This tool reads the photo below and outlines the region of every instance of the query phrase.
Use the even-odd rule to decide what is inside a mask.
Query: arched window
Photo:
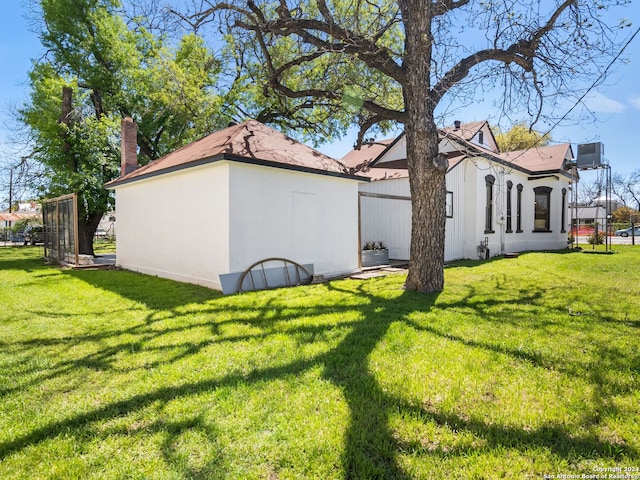
[[[561,221],[561,233],[565,233],[566,231],[566,219],[567,205],[566,201],[567,189],[563,187],[562,192],[562,200]]]
[[[513,182],[509,180],[507,183],[506,211],[506,233],[512,233],[512,194]]]
[[[517,188],[517,202],[516,225],[516,233],[523,233],[522,226],[522,199],[523,185],[518,183]]]
[[[485,218],[485,233],[494,233],[493,226],[493,186],[495,182],[495,178],[491,175],[487,175],[485,178],[486,186],[486,195]]]
[[[552,189],[549,187],[536,187],[534,190],[535,199],[534,208],[534,232],[550,232],[550,194]]]

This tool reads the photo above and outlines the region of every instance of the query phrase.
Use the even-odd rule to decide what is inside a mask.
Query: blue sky
[[[626,61],[617,65],[605,84],[589,95],[586,100],[590,110],[597,114],[598,121],[581,124],[570,124],[556,128],[551,133],[554,141],[572,143],[576,152],[575,144],[599,141],[605,145],[605,158],[611,166],[613,172],[627,174],[640,168],[640,35],[638,35],[623,55]],[[10,0],[3,4],[3,13],[0,17],[0,92],[0,154],[5,156],[8,149],[7,140],[11,136],[9,111],[12,107],[19,106],[29,96],[26,82],[32,59],[40,57],[43,52],[36,35],[29,31],[26,18],[26,8],[21,0]],[[350,150],[355,140],[355,131],[348,136],[330,145],[321,145],[320,150],[339,159]],[[466,122],[488,119],[492,122],[492,117],[485,105],[459,111],[448,123],[456,119]],[[629,36],[640,24],[640,9],[636,6],[624,9],[620,15],[632,20],[633,27],[627,31]]]

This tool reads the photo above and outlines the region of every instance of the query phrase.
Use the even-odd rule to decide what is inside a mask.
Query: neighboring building
[[[221,275],[242,272],[256,262],[271,257],[287,258],[303,265],[313,264],[314,274],[328,277],[355,272],[359,267],[357,187],[363,179],[350,174],[341,163],[256,121],[249,121],[209,135],[145,166],[137,168],[135,128],[129,118],[123,121],[123,176],[106,185],[115,190],[118,231],[116,246],[117,264],[127,269],[173,279],[222,289]],[[186,201],[200,208],[183,208]],[[171,228],[166,227],[166,218],[172,218]]]
[[[18,203],[18,213],[36,214],[41,212],[41,205],[37,202],[31,201],[29,202],[22,202]]]
[[[110,239],[116,238],[116,216],[115,211],[111,211],[106,213],[101,219],[96,231],[95,236],[99,238],[102,237],[106,237]],[[171,228],[170,222],[165,222],[165,227],[161,228]]]
[[[26,219],[41,219],[41,205],[35,202],[22,202],[18,204],[18,210],[10,212],[6,211],[0,212],[0,228],[10,228],[18,221]]]
[[[28,219],[40,219],[42,218],[41,214],[34,212],[33,213],[21,211],[8,213],[10,212],[4,211],[6,212],[0,212],[0,228],[8,228],[12,227],[15,223],[21,220]]]
[[[606,227],[606,209],[602,206],[580,206],[573,209],[575,217],[572,221],[572,225],[580,230],[589,229],[594,229],[597,223],[599,231],[604,231]]]
[[[449,167],[446,177],[446,211],[445,261],[514,252],[565,248],[567,244],[567,234],[570,224],[569,191],[575,179],[568,169],[573,158],[571,146],[566,144],[501,154],[487,121],[464,125],[457,122],[455,126],[441,131],[440,151],[448,157]],[[410,236],[412,219],[405,137],[401,135],[395,139],[369,143],[347,154],[341,161],[354,172],[368,176],[372,182],[360,184],[359,202],[361,241],[382,241],[388,246],[390,259],[409,260]]]

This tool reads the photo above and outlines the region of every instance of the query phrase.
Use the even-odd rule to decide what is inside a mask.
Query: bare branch
[[[443,15],[468,4],[470,0],[457,0],[459,1],[451,0],[438,0],[432,4],[432,10],[431,10],[433,17],[439,16]]]
[[[539,56],[538,50],[542,40],[554,27],[561,14],[571,6],[576,4],[577,0],[565,0],[553,13],[545,24],[533,32],[529,38],[519,40],[505,49],[496,48],[481,50],[461,60],[445,74],[433,89],[434,100],[436,104],[448,90],[467,76],[473,67],[488,61],[497,61],[507,64],[514,63],[521,67],[525,72],[534,72],[534,59]]]

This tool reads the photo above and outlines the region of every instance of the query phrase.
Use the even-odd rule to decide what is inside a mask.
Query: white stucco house
[[[446,201],[445,260],[484,258],[506,253],[566,248],[570,224],[569,205],[571,184],[576,180],[571,169],[573,155],[570,143],[506,153],[500,153],[487,121],[467,124],[456,123],[454,127],[441,130],[440,151],[448,156],[449,167],[446,177],[447,194]],[[346,155],[341,161],[356,173],[366,175],[372,181],[359,184],[360,233],[362,242],[382,242],[388,247],[390,259],[409,260],[411,221],[411,200],[407,167],[405,136],[401,135],[394,139],[368,143]]]
[[[126,269],[234,292],[239,275],[258,261],[274,257],[289,259],[310,269],[315,276],[330,277],[353,273],[360,268],[360,249],[365,242],[382,242],[388,247],[390,259],[409,260],[411,224],[411,202],[404,135],[388,140],[368,143],[337,161],[254,120],[234,125],[192,143],[142,167],[137,166],[135,124],[127,118],[123,121],[122,176],[106,185],[115,190],[118,225],[116,264]],[[448,157],[446,212],[445,260],[484,258],[505,253],[566,248],[570,225],[569,190],[576,179],[571,145],[563,144],[516,152],[500,153],[487,121],[463,125],[457,122],[454,127],[441,130],[440,151]],[[170,228],[166,228],[166,217],[174,219]]]
[[[256,262],[271,257],[287,258],[302,265],[312,265],[314,275],[328,277],[355,272],[359,266],[358,225],[358,185],[363,179],[352,174],[339,162],[256,121],[248,121],[211,134],[145,166],[137,167],[135,128],[130,118],[123,121],[122,176],[106,185],[115,190],[118,231],[116,251],[117,264],[126,269],[206,286],[223,290],[222,277],[242,272]],[[173,218],[171,228],[166,228],[166,217]]]

